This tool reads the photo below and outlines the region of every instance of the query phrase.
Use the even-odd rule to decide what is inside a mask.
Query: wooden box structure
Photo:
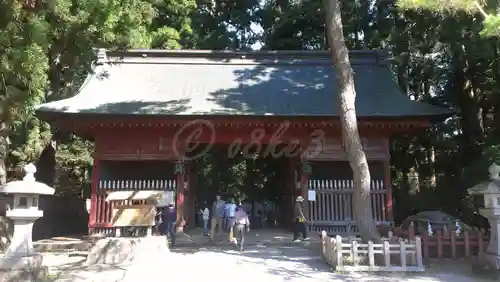
[[[305,198],[305,210],[320,229],[351,228],[354,223],[352,208],[352,176],[342,142],[338,100],[330,53],[326,51],[268,51],[240,52],[185,50],[143,50],[115,51],[99,50],[98,59],[93,70],[75,97],[42,105],[37,108],[38,115],[59,128],[94,139],[95,147],[89,225],[90,232],[104,232],[118,225],[135,223],[124,219],[114,220],[118,213],[106,199],[108,190],[119,191],[174,191],[178,225],[194,220],[198,171],[189,158],[189,149],[193,143],[232,145],[257,145],[260,154],[283,155],[284,149],[273,150],[279,145],[286,148],[294,146],[300,154],[288,154],[283,179],[282,211],[292,221],[294,198],[300,195]],[[356,104],[360,134],[371,169],[376,168],[372,175],[372,205],[377,222],[388,223],[392,221],[392,187],[389,150],[389,138],[394,134],[426,129],[433,119],[445,117],[448,112],[442,108],[409,100],[395,84],[385,58],[377,53],[369,51],[351,51],[349,55],[355,74],[357,95]],[[130,212],[132,219],[147,212],[145,208],[139,211]]]
[[[157,202],[161,194],[159,191],[149,190],[144,190],[142,191],[110,191],[106,199],[107,202],[110,202],[111,210],[111,224],[114,229],[115,227],[115,236],[121,236],[121,229],[131,227],[142,227],[148,229],[147,234],[150,236],[156,223],[155,218],[157,213],[156,208]]]

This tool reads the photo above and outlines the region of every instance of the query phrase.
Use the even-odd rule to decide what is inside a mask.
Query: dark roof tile
[[[295,116],[338,116],[337,82],[328,51],[293,51],[249,52],[134,50],[125,52],[108,52],[107,61],[99,63],[76,95],[71,98],[40,105],[37,111],[46,113],[144,115],[260,115]],[[353,51],[350,55],[355,74],[357,95],[356,104],[358,117],[403,117],[434,116],[446,114],[446,109],[412,101],[403,94],[392,80],[392,76],[382,57],[375,52]]]

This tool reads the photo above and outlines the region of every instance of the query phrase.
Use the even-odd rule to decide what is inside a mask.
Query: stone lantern
[[[39,209],[39,195],[50,195],[54,194],[54,189],[42,183],[35,180],[36,167],[32,164],[29,164],[24,167],[25,174],[24,179],[10,182],[0,188],[0,193],[12,194],[13,198],[13,206],[6,211],[6,217],[12,219],[14,226],[14,231],[10,245],[6,251],[4,256],[0,258],[0,270],[10,270],[9,274],[12,272],[32,273],[41,267],[42,259],[40,254],[35,253],[32,242],[32,231],[34,222],[43,216],[43,211]]]
[[[468,190],[469,194],[474,195],[484,195],[484,207],[480,211],[481,215],[488,219],[491,229],[490,241],[485,256],[490,266],[500,269],[500,237],[499,239],[500,231],[500,166],[493,164],[489,167],[490,181],[476,185]]]

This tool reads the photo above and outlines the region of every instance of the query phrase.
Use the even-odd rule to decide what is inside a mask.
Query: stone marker
[[[38,277],[43,274],[42,269],[42,255],[34,251],[32,240],[32,231],[34,222],[43,216],[43,211],[38,209],[39,199],[39,195],[50,195],[54,194],[54,189],[41,182],[35,180],[36,167],[32,164],[29,164],[24,167],[26,173],[22,181],[13,181],[6,184],[0,188],[0,193],[13,194],[13,207],[6,210],[6,217],[12,219],[14,226],[14,231],[11,242],[4,256],[0,257],[0,281],[38,281]]]

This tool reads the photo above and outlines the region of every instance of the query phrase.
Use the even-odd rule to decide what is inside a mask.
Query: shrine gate
[[[115,201],[105,199],[115,192],[134,192],[121,199],[120,205],[136,205],[140,209],[148,210],[147,200],[154,191],[171,191],[175,201],[180,225],[194,220],[197,183],[195,170],[188,153],[198,144],[233,144],[262,146],[258,154],[273,153],[273,147],[288,151],[287,177],[283,181],[283,201],[292,222],[292,208],[295,196],[305,197],[308,215],[314,223],[312,229],[355,228],[352,205],[352,176],[341,141],[336,80],[329,51],[257,51],[253,52],[140,50],[118,51],[100,50],[93,70],[74,97],[41,105],[37,110],[38,115],[58,128],[93,140],[95,144],[89,226],[90,232],[111,233],[118,228],[114,212]],[[350,56],[355,74],[357,95],[356,103],[360,132],[372,173],[372,208],[375,219],[381,223],[389,223],[393,220],[389,141],[392,134],[425,129],[432,119],[446,114],[445,109],[409,100],[393,81],[385,58],[372,51],[351,51]]]

